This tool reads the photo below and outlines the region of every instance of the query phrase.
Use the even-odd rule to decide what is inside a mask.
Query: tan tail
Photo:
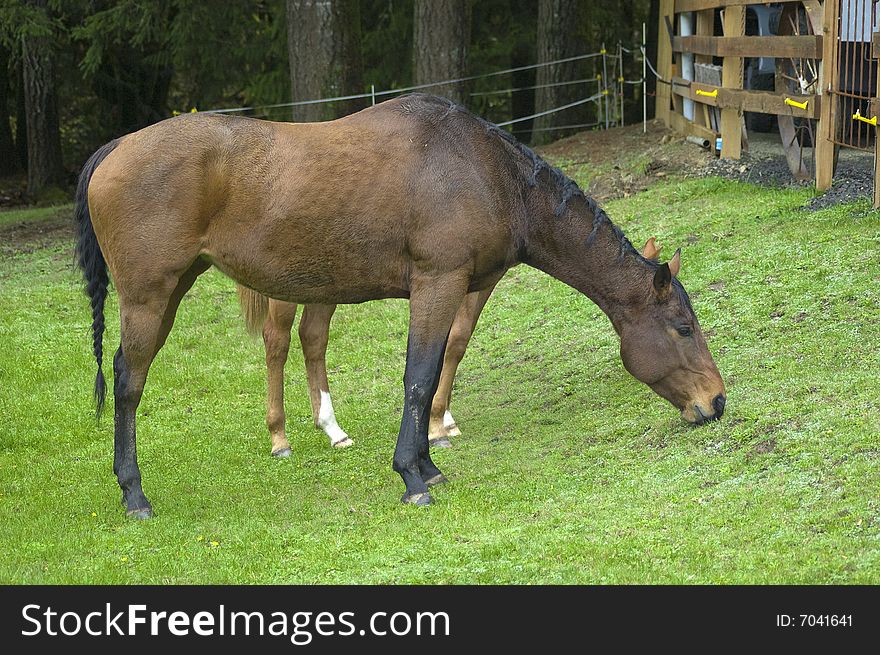
[[[267,317],[269,301],[268,297],[241,285],[236,285],[241,308],[248,332],[253,335],[260,335]]]

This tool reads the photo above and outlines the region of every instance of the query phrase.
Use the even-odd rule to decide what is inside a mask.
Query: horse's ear
[[[643,248],[641,253],[644,258],[650,260],[657,260],[663,247],[656,244],[656,237],[653,236],[648,239]]]
[[[653,286],[658,295],[662,297],[668,293],[670,288],[672,276],[669,264],[667,263],[663,263],[658,266],[653,279]]]
[[[676,251],[673,257],[669,263],[669,268],[672,275],[677,277],[680,271],[681,265],[681,250],[679,247]]]

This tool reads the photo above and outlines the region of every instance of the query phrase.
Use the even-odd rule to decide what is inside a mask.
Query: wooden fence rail
[[[758,57],[790,57],[822,59],[822,36],[807,35],[803,36],[727,36],[719,37],[695,35],[691,36],[674,36],[672,51],[715,56]]]

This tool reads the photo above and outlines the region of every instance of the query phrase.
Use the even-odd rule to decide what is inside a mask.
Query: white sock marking
[[[341,429],[336,420],[329,392],[321,391],[321,400],[319,412],[318,425],[326,433],[330,440],[331,444],[335,444],[349,438],[347,433]]]

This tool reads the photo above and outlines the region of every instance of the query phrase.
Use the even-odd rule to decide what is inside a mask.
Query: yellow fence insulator
[[[869,124],[876,127],[877,125],[877,116],[873,116],[873,117],[869,119],[865,117],[861,116],[860,112],[858,109],[854,115],[853,113],[852,119],[860,121]]]

